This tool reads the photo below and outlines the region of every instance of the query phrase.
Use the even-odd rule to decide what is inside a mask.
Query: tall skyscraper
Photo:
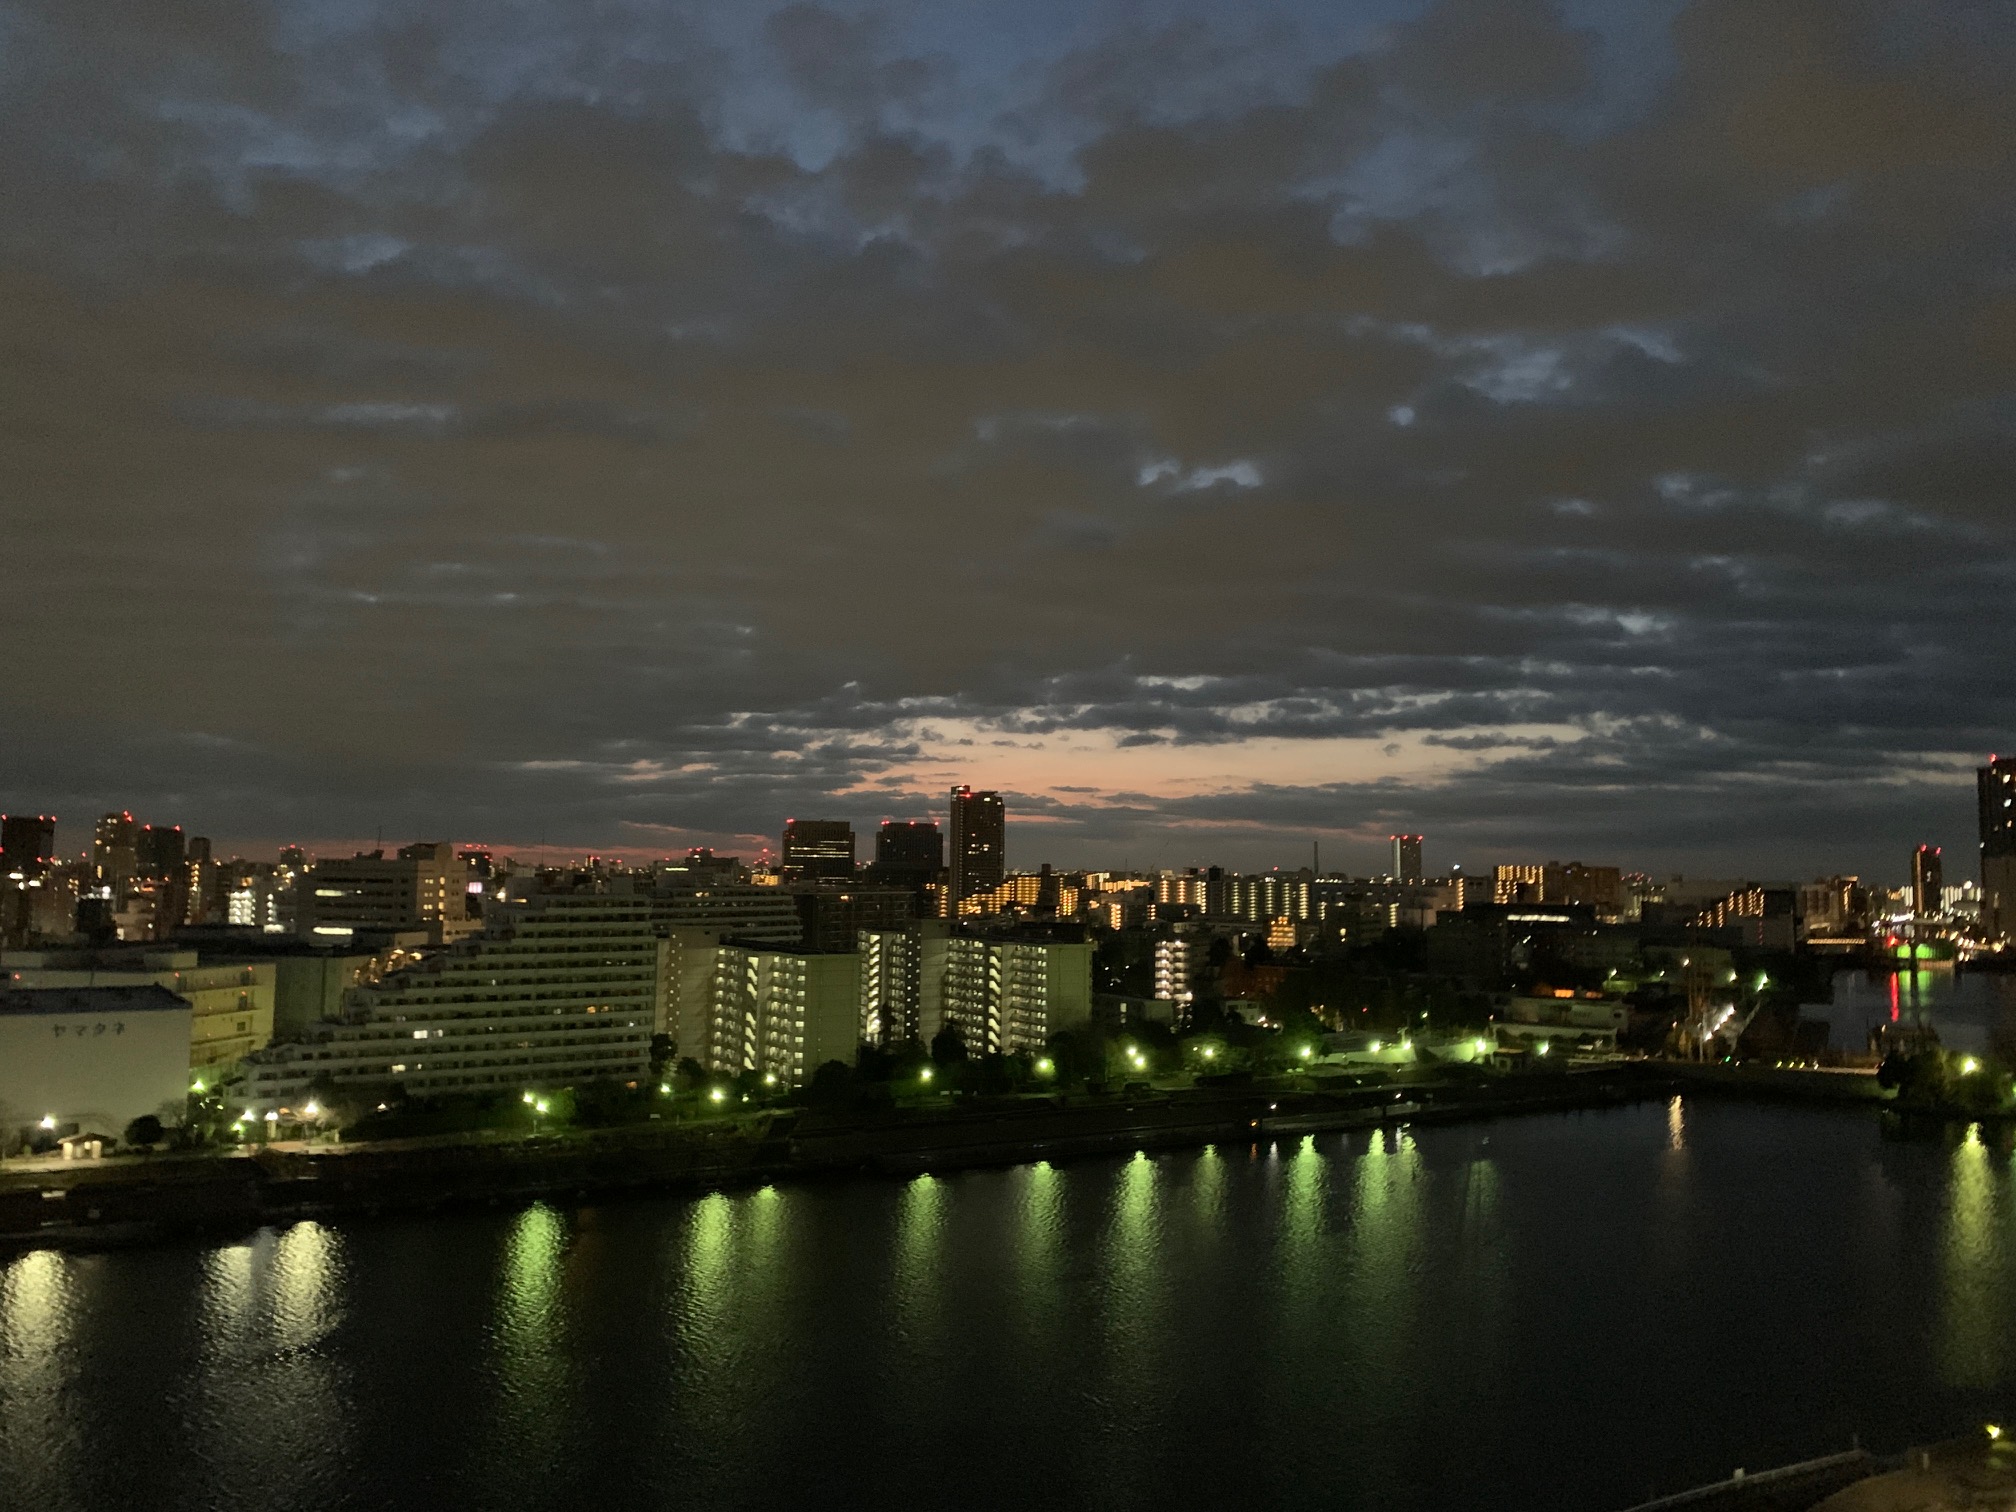
[[[1990,939],[2008,939],[2016,935],[2016,757],[1991,756],[1990,763],[1977,771],[1983,926]]]
[[[138,827],[129,811],[106,813],[95,825],[92,848],[93,877],[99,885],[116,888],[133,879],[138,871]]]
[[[1922,918],[1937,914],[1941,909],[1943,886],[1943,870],[1941,848],[1922,844],[1914,850],[1912,862],[1913,910],[1915,916]]]
[[[29,876],[37,874],[52,862],[55,854],[55,817],[40,815],[0,815],[0,869]]]
[[[1418,834],[1408,835],[1397,834],[1390,837],[1392,849],[1391,876],[1400,881],[1417,881],[1423,878],[1422,846],[1424,837]]]
[[[782,863],[785,878],[793,880],[850,880],[855,872],[855,836],[851,824],[843,820],[791,820],[787,821],[783,834]]]
[[[950,816],[949,903],[955,915],[962,900],[1000,885],[1005,873],[1005,810],[999,793],[992,791],[977,792],[963,785],[950,790]]]

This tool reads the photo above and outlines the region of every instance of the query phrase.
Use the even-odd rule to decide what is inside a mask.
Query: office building
[[[782,871],[786,881],[851,880],[856,870],[855,837],[851,823],[843,820],[791,820],[787,821],[784,831],[781,858]]]
[[[98,986],[33,990],[0,988],[0,1154],[15,1148],[30,1134],[120,1137],[132,1119],[153,1115],[166,1124],[180,1124],[186,1107],[191,1008],[185,1000],[157,986]]]
[[[468,917],[465,867],[447,843],[425,843],[405,846],[391,859],[377,851],[345,860],[323,860],[299,877],[296,890],[296,930],[306,938],[339,943],[361,934],[385,935],[425,930],[433,943],[446,943],[472,931],[474,924]]]
[[[2016,943],[2016,757],[1992,756],[1988,765],[1977,770],[1982,930],[1988,939]]]
[[[0,963],[0,988],[11,990],[80,990],[99,987],[139,988],[156,987],[173,993],[188,1005],[190,1014],[185,1070],[212,1082],[233,1072],[243,1058],[271,1042],[275,1022],[276,968],[272,962],[204,964],[196,950],[104,950],[9,951]]]
[[[104,814],[94,828],[91,858],[94,880],[98,886],[116,891],[134,878],[138,871],[138,828],[130,812],[121,811]]]
[[[833,954],[732,943],[681,945],[678,974],[700,980],[683,988],[675,1036],[680,1055],[694,1059],[712,1074],[756,1073],[789,1088],[804,1085],[822,1063],[837,1060],[851,1065],[860,1036],[860,957],[852,952]]]
[[[976,792],[966,785],[951,789],[949,809],[949,839],[950,843],[948,904],[955,916],[964,900],[999,886],[1005,875],[1005,808],[998,792]]]
[[[1941,911],[1943,899],[1943,869],[1941,847],[1921,844],[1913,852],[1911,872],[1912,882],[1913,914],[1920,918],[1933,917]]]
[[[1424,876],[1422,856],[1423,836],[1415,835],[1394,835],[1390,837],[1392,851],[1390,875],[1398,881],[1419,881]]]
[[[944,866],[944,848],[942,832],[936,822],[883,820],[877,829],[873,867],[876,880],[886,885],[922,888],[936,878]]]
[[[271,1046],[245,1062],[242,1092],[254,1112],[300,1105],[320,1078],[341,1087],[376,1090],[398,1084],[414,1095],[467,1094],[570,1085],[600,1079],[635,1081],[648,1074],[653,1027],[661,1021],[668,966],[666,944],[647,895],[582,892],[546,895],[520,903],[490,922],[485,932],[347,992],[341,1023],[314,1025],[298,1042]]]
[[[24,878],[38,875],[52,864],[55,856],[55,817],[43,815],[0,815],[0,872],[20,875]]]

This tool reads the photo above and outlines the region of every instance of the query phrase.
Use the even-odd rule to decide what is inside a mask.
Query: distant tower
[[[1402,881],[1418,881],[1423,879],[1422,846],[1424,837],[1417,834],[1397,834],[1390,837],[1392,852],[1391,876]]]
[[[1912,862],[1913,912],[1919,918],[1929,917],[1939,912],[1942,904],[1943,884],[1942,852],[1939,847],[1921,844],[1914,850]]]
[[[1984,929],[1991,940],[2016,938],[2016,757],[1991,756],[1989,765],[1976,771],[1979,809],[1980,872]]]
[[[181,874],[187,859],[184,833],[181,826],[146,825],[141,828],[137,841],[138,871],[141,876],[157,880],[176,878]]]
[[[999,885],[1005,875],[1005,810],[999,793],[991,791],[977,792],[964,785],[950,790],[950,817],[949,902],[955,915],[960,901]]]
[[[117,888],[134,878],[138,870],[138,828],[130,812],[121,811],[106,813],[95,826],[92,849],[94,879],[99,885]]]
[[[850,822],[842,820],[791,820],[787,821],[783,834],[782,867],[787,880],[849,880],[855,875],[855,836]]]

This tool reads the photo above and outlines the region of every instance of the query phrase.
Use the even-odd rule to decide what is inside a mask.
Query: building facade
[[[0,1153],[17,1146],[32,1129],[55,1135],[79,1133],[119,1137],[132,1119],[153,1115],[166,1124],[180,1124],[186,1106],[191,1009],[185,999],[150,985],[35,989],[0,988]]]
[[[423,843],[403,847],[393,859],[376,852],[347,859],[324,860],[300,875],[297,883],[295,920],[298,933],[324,943],[345,941],[359,934],[389,934],[423,929],[439,944],[469,933],[465,868],[447,843]]]
[[[51,951],[10,952],[0,966],[0,986],[16,990],[83,990],[102,987],[137,990],[154,986],[174,994],[191,1009],[185,1071],[210,1083],[232,1074],[247,1056],[267,1045],[274,1035],[276,972],[273,962],[203,964],[198,952],[151,950],[140,954]]]
[[[415,1095],[462,1094],[560,1086],[600,1079],[635,1081],[649,1073],[651,1033],[662,1019],[668,968],[666,942],[648,896],[580,893],[529,900],[476,936],[347,993],[343,1022],[315,1026],[298,1042],[273,1046],[245,1062],[243,1092],[254,1111],[298,1106],[322,1078],[339,1087],[374,1089],[399,1084]]]
[[[786,823],[782,839],[781,864],[786,880],[850,880],[856,872],[856,840],[852,824],[843,820],[791,820]]]
[[[1995,756],[1977,772],[1982,930],[1987,939],[2016,944],[2016,757]]]
[[[998,792],[976,792],[966,785],[951,789],[949,809],[949,863],[948,906],[956,913],[965,899],[999,886],[1005,875],[1005,808]]]

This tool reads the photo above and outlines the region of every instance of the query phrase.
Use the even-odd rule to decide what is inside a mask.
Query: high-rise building
[[[948,894],[950,907],[956,915],[960,903],[973,895],[999,886],[1005,875],[1005,809],[998,791],[977,792],[964,785],[951,789],[949,806],[950,870]]]
[[[470,932],[466,898],[466,869],[446,842],[407,845],[391,860],[376,852],[346,860],[325,860],[300,876],[297,886],[296,928],[303,936],[324,942],[348,940],[360,931],[395,932],[428,930],[437,944]]]
[[[0,870],[30,876],[37,875],[54,861],[56,817],[40,815],[0,815]]]
[[[1991,756],[1989,764],[1977,772],[1983,932],[1991,939],[2009,940],[2016,937],[2016,757]]]
[[[1423,878],[1423,863],[1422,856],[1423,836],[1416,834],[1409,835],[1397,834],[1390,837],[1392,851],[1391,874],[1395,879],[1403,881],[1417,881]]]
[[[843,820],[807,820],[788,819],[783,834],[782,869],[787,880],[849,880],[855,873],[855,837],[851,823]]]
[[[186,859],[185,838],[181,826],[150,825],[141,826],[138,837],[137,852],[138,875],[159,880],[180,879]]]
[[[920,887],[933,880],[944,866],[943,834],[936,822],[882,820],[876,832],[874,867],[878,880],[893,885]]]
[[[138,828],[130,811],[106,813],[95,825],[92,848],[93,880],[100,886],[116,890],[135,877],[138,871]]]
[[[1922,918],[1937,914],[1942,906],[1943,884],[1943,870],[1941,847],[1921,844],[1914,850],[1912,861],[1913,912],[1915,916]]]

